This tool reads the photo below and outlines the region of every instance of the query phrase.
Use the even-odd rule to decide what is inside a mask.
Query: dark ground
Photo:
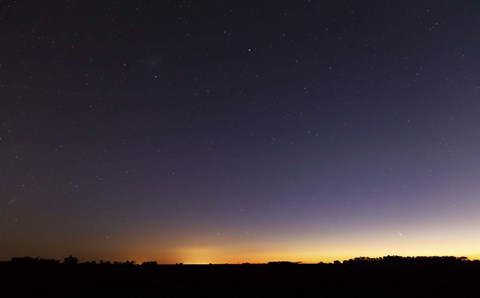
[[[318,264],[314,265],[300,264],[232,265],[156,265],[145,266],[122,264],[115,265],[99,264],[85,264],[22,263],[6,262],[0,263],[0,283],[2,290],[0,297],[480,297],[480,262],[465,261],[463,262],[347,262],[335,264]]]

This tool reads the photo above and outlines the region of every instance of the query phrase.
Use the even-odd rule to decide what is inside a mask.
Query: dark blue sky
[[[465,255],[478,257],[480,247],[479,228],[480,120],[480,2],[469,1],[172,1],[48,1],[4,1],[0,3],[0,207],[0,259],[23,255],[60,258],[71,253],[82,259],[155,260],[166,263],[185,262],[262,262],[276,259],[313,262],[363,255]]]

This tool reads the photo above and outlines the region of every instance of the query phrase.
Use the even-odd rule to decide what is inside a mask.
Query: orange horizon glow
[[[458,227],[442,225],[440,222],[424,224],[417,223],[403,227],[400,231],[387,226],[369,230],[364,233],[338,230],[337,234],[317,234],[315,230],[301,234],[294,231],[286,232],[282,235],[256,235],[252,233],[241,238],[236,235],[228,236],[197,233],[192,236],[170,236],[169,242],[153,239],[143,234],[127,235],[120,237],[113,236],[100,243],[84,242],[80,245],[67,247],[68,242],[58,242],[58,238],[43,238],[35,242],[21,243],[16,247],[9,247],[10,253],[6,250],[0,255],[0,259],[8,260],[13,257],[26,256],[57,259],[61,260],[69,254],[78,257],[81,262],[92,261],[124,261],[131,260],[141,263],[145,261],[155,261],[160,264],[219,264],[266,263],[274,261],[285,261],[307,263],[332,262],[336,260],[342,261],[358,257],[381,257],[389,255],[406,256],[445,256],[466,257],[472,260],[480,259],[480,245],[478,237],[478,225],[471,225],[468,229],[458,220]]]
[[[100,260],[105,261],[113,262],[117,261],[122,262],[129,261],[133,261],[137,264],[141,264],[144,262],[156,261],[159,265],[168,265],[183,264],[188,265],[229,264],[233,265],[238,264],[266,264],[270,262],[275,262],[284,261],[305,264],[332,263],[335,261],[341,261],[341,262],[359,257],[378,258],[388,256],[415,257],[420,257],[424,256],[429,257],[442,257],[446,256],[461,257],[467,257],[470,261],[480,260],[480,254],[474,254],[472,255],[464,254],[390,254],[361,255],[348,255],[336,257],[331,256],[329,257],[307,258],[296,257],[292,258],[280,257],[278,258],[268,257],[257,259],[247,259],[231,257],[228,257],[220,259],[217,257],[207,258],[209,257],[195,259],[195,257],[188,257],[183,260],[174,260],[168,261],[160,259],[139,258],[131,257],[125,257],[117,259],[79,259],[83,262],[94,261],[99,262]]]
[[[282,261],[295,262],[307,264],[316,264],[322,262],[327,263],[331,263],[335,261],[343,261],[359,257],[377,258],[387,256],[394,256],[411,257],[426,256],[430,257],[437,256],[443,256],[466,257],[470,260],[480,260],[480,254],[472,249],[452,249],[448,250],[444,249],[434,249],[426,247],[424,249],[412,250],[407,247],[400,249],[387,249],[383,250],[365,249],[360,249],[356,252],[339,249],[328,252],[316,253],[313,251],[296,251],[278,250],[269,252],[265,251],[260,251],[256,254],[248,250],[243,251],[234,249],[230,250],[211,247],[191,247],[189,248],[181,248],[177,250],[178,255],[171,253],[160,254],[156,255],[147,253],[143,255],[134,253],[116,254],[112,255],[102,254],[95,256],[88,254],[77,253],[73,255],[79,258],[80,262],[97,261],[108,261],[112,262],[117,261],[121,262],[128,261],[133,261],[138,264],[150,261],[155,261],[159,264],[242,264],[246,263],[255,264],[264,264],[270,262]],[[61,255],[21,253],[11,257],[18,257],[27,256],[63,260],[68,254]],[[3,258],[8,261],[11,258]]]

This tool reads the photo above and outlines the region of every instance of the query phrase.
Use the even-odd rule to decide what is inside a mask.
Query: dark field
[[[177,265],[87,264],[66,264],[43,262],[8,262],[0,263],[0,269],[2,290],[1,297],[200,297],[435,297],[478,297],[480,293],[480,261],[419,261],[411,260],[402,262],[355,261],[333,264],[294,264],[282,263],[258,265]]]

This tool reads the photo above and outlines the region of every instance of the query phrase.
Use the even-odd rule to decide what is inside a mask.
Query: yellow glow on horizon
[[[291,237],[275,241],[267,241],[262,243],[254,242],[237,244],[234,242],[214,243],[202,246],[185,246],[173,249],[169,255],[171,259],[163,260],[163,263],[206,264],[211,263],[215,264],[262,263],[273,261],[286,261],[307,263],[330,262],[337,260],[344,260],[362,256],[369,257],[380,257],[389,255],[410,256],[454,256],[459,257],[464,256],[470,259],[478,259],[480,255],[480,243],[478,238],[472,237],[471,233],[444,234],[438,233],[415,233],[407,230],[400,234],[392,232],[387,235],[379,235],[373,234],[368,237],[364,235],[360,236],[340,237],[328,241],[322,240],[313,241],[310,237]]]
[[[87,246],[80,248],[76,251],[58,252],[52,255],[37,253],[42,256],[61,259],[70,254],[77,256],[81,261],[100,260],[120,261],[133,260],[139,263],[146,261],[155,261],[159,264],[217,264],[266,263],[272,261],[285,261],[311,263],[340,261],[358,257],[380,257],[389,255],[408,256],[465,256],[472,260],[480,258],[480,226],[478,220],[465,222],[465,218],[457,218],[448,222],[432,221],[398,224],[373,225],[354,229],[349,226],[325,232],[318,228],[305,228],[282,231],[270,231],[266,233],[251,233],[247,235],[232,232],[221,236],[195,231],[183,234],[182,236],[168,235],[162,238],[154,238],[148,235],[137,235],[125,237],[126,244],[109,241],[109,246],[98,246],[95,250]]]

